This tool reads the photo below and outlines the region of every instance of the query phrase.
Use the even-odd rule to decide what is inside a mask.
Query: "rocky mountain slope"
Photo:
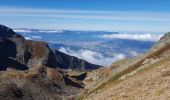
[[[118,61],[114,63],[109,67],[105,67],[99,68],[101,66],[94,65],[89,63],[85,61],[65,54],[55,50],[51,50],[46,43],[38,41],[25,40],[22,36],[14,32],[10,28],[0,25],[0,79],[0,99],[9,100],[74,100],[78,99],[87,100],[170,100],[170,37],[170,33],[167,33],[146,53],[133,58],[125,59]],[[66,70],[71,69],[73,70]],[[91,70],[93,71],[86,71]]]
[[[77,94],[83,89],[84,85],[82,81],[86,77],[86,72],[77,72],[76,74],[72,74],[76,72],[64,70],[61,69],[63,68],[65,69],[70,68],[83,71],[96,69],[102,66],[100,66],[91,64],[80,59],[61,53],[57,51],[54,52],[49,48],[47,43],[39,41],[26,40],[25,38],[20,35],[16,33],[11,29],[5,26],[1,25],[0,26],[0,81],[0,86],[3,88],[0,88],[0,99],[9,100],[54,100],[71,99],[75,98]],[[72,65],[72,67],[68,66]]]
[[[96,70],[91,73],[88,74],[85,80],[85,84],[88,84],[88,87],[83,91],[80,97],[81,99],[90,100],[143,100],[169,100],[170,98],[170,94],[169,96],[170,90],[169,91],[170,83],[170,68],[169,64],[170,60],[170,33],[166,33],[148,52],[144,54],[131,59],[126,59],[113,63],[111,67],[109,68],[103,68]],[[89,84],[90,83],[88,82],[92,83],[94,84]]]
[[[77,58],[73,56],[70,56],[61,52],[57,50],[53,50],[56,57],[57,67],[64,69],[68,69],[81,70],[94,70],[99,68],[101,67],[103,67],[98,65],[92,64],[84,60]]]

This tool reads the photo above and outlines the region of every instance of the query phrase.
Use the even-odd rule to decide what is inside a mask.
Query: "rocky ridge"
[[[73,56],[70,56],[61,52],[57,50],[53,50],[54,53],[56,58],[57,67],[64,69],[69,69],[83,71],[87,70],[85,71],[90,70],[94,70],[99,68],[103,66],[101,66],[93,64],[90,63],[84,60],[77,58]]]

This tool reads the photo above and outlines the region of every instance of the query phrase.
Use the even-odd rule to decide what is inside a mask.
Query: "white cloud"
[[[19,32],[26,33],[31,33],[33,31],[29,30],[19,29],[14,29],[15,32]]]
[[[33,39],[29,37],[25,37],[26,40],[31,40]]]
[[[38,39],[39,40],[43,38],[40,36],[26,36],[25,39],[30,40],[34,40]]]
[[[27,29],[14,29],[15,32],[22,33],[40,33],[38,32],[47,33],[62,33],[64,31],[62,30],[43,30],[39,29],[35,30]]]
[[[87,50],[81,49],[77,51],[72,50],[68,48],[66,48],[62,47],[58,50],[69,55],[71,55],[85,60],[91,63],[105,66],[109,66],[110,65],[114,62],[118,60],[122,59],[126,57],[124,54],[114,54],[113,57],[106,57],[100,53],[90,50]]]
[[[42,37],[40,36],[31,36],[31,38],[36,39],[42,39]]]
[[[164,21],[168,22],[170,21],[169,16],[170,18],[170,14],[168,13],[160,13],[146,12],[142,12],[126,11],[104,11],[86,10],[66,10],[48,9],[38,9],[26,8],[8,7],[0,7],[0,15],[13,16],[22,16],[39,17],[57,18],[78,19],[89,19],[106,20],[130,20],[151,21]]]
[[[130,55],[132,55],[132,57],[137,56],[139,54],[135,51],[130,51]]]
[[[99,35],[99,37],[109,39],[126,39],[133,40],[148,41],[156,41],[160,39],[163,35],[164,34],[153,34],[149,33],[145,34],[131,34],[125,33],[121,33],[119,34],[109,34]]]
[[[0,7],[0,20],[1,24],[2,24],[15,28],[23,27],[26,28],[57,29],[61,29],[82,30],[109,30],[114,31],[112,30],[127,31],[138,31],[157,32],[165,32],[169,31],[170,13],[156,12],[145,12],[125,11],[107,11],[87,10],[70,10],[66,9],[62,10],[56,9],[46,9],[30,8],[4,7]],[[34,24],[37,23],[39,24]]]
[[[64,31],[60,30],[40,30],[37,32],[48,33],[62,33]]]

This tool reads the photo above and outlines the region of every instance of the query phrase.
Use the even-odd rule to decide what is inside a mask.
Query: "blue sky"
[[[3,0],[0,4],[0,23],[9,26],[13,28],[30,28],[53,29],[59,29],[82,30],[97,30],[118,31],[135,31],[158,32],[163,32],[170,31],[170,8],[169,10],[170,0]]]

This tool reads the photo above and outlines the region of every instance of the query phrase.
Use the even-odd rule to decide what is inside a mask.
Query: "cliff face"
[[[47,44],[42,42],[30,41],[26,40],[22,38],[15,38],[11,37],[13,38],[1,38],[0,45],[1,43],[1,48],[0,52],[2,56],[1,57],[1,61],[0,61],[2,65],[1,66],[1,70],[5,70],[7,68],[13,68],[17,69],[24,70],[37,66],[42,66],[40,65],[51,67],[56,67],[55,57],[52,51],[49,49]]]
[[[16,52],[17,50],[16,58],[14,58],[14,59],[27,66],[30,68],[35,67],[33,66],[38,66],[43,65],[49,67],[54,67],[52,68],[56,67],[56,63],[54,54],[53,53],[49,47],[48,47],[47,43],[36,41],[25,40],[16,38],[15,39],[11,39],[16,45]]]
[[[49,49],[47,44],[42,42],[29,41],[19,38],[13,38],[9,39],[3,39],[1,42],[2,46],[1,51],[3,52],[1,52],[3,56],[2,55],[2,59],[4,63],[1,69],[7,68],[13,68],[27,70],[25,69],[31,68],[36,66],[40,66],[42,65],[50,67],[56,67],[55,59],[54,55],[50,49]]]

